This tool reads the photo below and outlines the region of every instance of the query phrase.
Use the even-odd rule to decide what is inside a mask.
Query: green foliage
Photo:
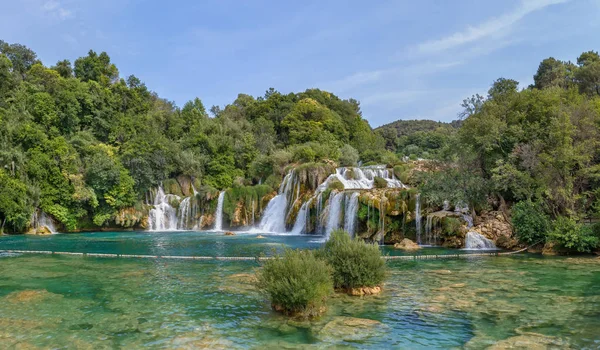
[[[551,222],[548,216],[545,214],[540,205],[531,201],[521,201],[513,206],[511,218],[515,233],[520,241],[529,244],[545,241],[549,231]]]
[[[590,225],[586,225],[579,223],[572,218],[564,217],[559,217],[553,222],[553,226],[549,236],[549,240],[568,250],[575,251],[582,253],[588,253],[600,246],[600,238]]]
[[[257,273],[257,286],[270,300],[273,308],[289,315],[316,316],[321,313],[325,306],[325,301],[333,291],[332,270],[325,261],[316,257],[313,251],[307,250],[286,250],[283,256],[278,256],[271,260],[267,260],[264,265]]]
[[[345,144],[340,150],[340,155],[338,159],[339,164],[340,166],[351,167],[356,166],[359,160],[359,154],[357,150],[353,147],[351,145]]]
[[[450,236],[455,236],[459,234],[461,225],[462,225],[461,221],[457,218],[451,217],[445,217],[442,222],[444,234]]]
[[[343,191],[344,189],[345,188],[343,183],[336,179],[329,181],[327,187],[330,191],[332,190],[339,191]]]
[[[2,190],[0,194],[0,234],[6,227],[10,227],[15,231],[23,230],[30,219],[33,212],[32,202],[26,185],[17,179],[13,178],[6,172],[0,168],[0,187]]]
[[[388,185],[387,181],[383,178],[376,176],[374,179],[374,187],[377,188],[381,189],[382,188],[387,188],[388,186]]]
[[[331,234],[329,239],[317,254],[327,261],[334,268],[333,277],[334,288],[348,290],[355,288],[381,286],[386,276],[386,267],[385,262],[381,257],[381,251],[377,245],[366,243],[358,238],[352,239],[347,232],[340,230],[335,230]]]

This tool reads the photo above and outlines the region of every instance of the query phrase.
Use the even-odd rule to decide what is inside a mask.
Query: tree
[[[577,61],[579,67],[576,73],[576,82],[577,80],[581,92],[590,95],[600,95],[600,57],[598,53],[599,52],[589,51],[580,55]]]
[[[73,76],[73,71],[70,60],[65,59],[65,60],[58,61],[55,66],[52,67],[52,69],[58,72],[61,77],[65,78],[69,78]]]
[[[545,59],[541,62],[535,75],[534,76],[534,88],[541,89],[553,87],[568,88],[572,83],[574,78],[573,75],[575,68],[571,62],[566,63],[552,57]]]
[[[79,58],[75,61],[74,70],[75,77],[79,78],[82,81],[89,81],[91,80],[99,82],[106,85],[115,81],[118,77],[118,71],[115,65],[110,63],[110,58],[106,52],[102,52],[99,56],[94,50],[89,50],[88,56]]]

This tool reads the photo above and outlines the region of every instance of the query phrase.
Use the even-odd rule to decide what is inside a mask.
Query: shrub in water
[[[383,178],[376,176],[374,179],[374,187],[377,188],[387,188],[388,186],[388,185],[387,181]]]
[[[325,261],[316,257],[313,251],[307,250],[287,250],[282,257],[278,257],[267,261],[257,274],[258,286],[260,290],[266,293],[271,302],[273,308],[286,314],[308,317],[320,314],[325,308],[325,300],[333,292],[332,269]]]
[[[386,267],[385,262],[381,257],[380,248],[376,245],[366,243],[358,238],[352,239],[347,232],[340,230],[332,231],[329,241],[319,250],[318,255],[327,261],[333,268],[333,280],[335,289],[342,289],[350,292],[354,289],[368,287],[378,287],[382,285],[386,275]]]

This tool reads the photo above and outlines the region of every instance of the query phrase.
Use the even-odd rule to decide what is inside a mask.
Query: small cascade
[[[421,194],[420,193],[416,195],[415,218],[416,228],[416,236],[417,244],[422,244],[421,239],[422,228],[422,224],[421,207],[421,203],[420,198]]]
[[[191,207],[190,205],[191,197],[185,197],[181,202],[179,206],[177,217],[178,218],[177,223],[177,229],[180,230],[186,230],[188,227],[188,222],[190,218],[191,214]]]
[[[166,195],[161,185],[159,186],[154,199],[154,208],[150,210],[148,220],[149,231],[162,231],[177,230],[178,221],[177,218],[177,210],[168,203],[174,199],[179,200],[180,197],[175,195],[170,194]]]
[[[497,249],[493,241],[474,231],[470,231],[466,233],[465,244],[465,249],[471,249],[490,250]]]
[[[347,167],[337,168],[335,173],[329,176],[324,183],[319,186],[320,191],[326,189],[330,181],[337,180],[341,182],[346,190],[351,189],[372,189],[374,186],[375,177],[383,178],[387,183],[387,187],[392,188],[405,188],[406,186],[393,175],[393,172],[382,165],[377,166],[363,167],[364,168],[354,167]]]
[[[279,193],[274,198],[270,200],[265,210],[259,226],[262,231],[267,232],[276,232],[281,233],[286,231],[286,223],[287,211],[290,197],[293,186],[294,179],[293,172],[289,172],[285,177],[279,189]]]
[[[434,229],[433,224],[433,215],[428,215],[426,220],[425,231],[425,237],[424,244],[431,245],[436,245],[437,243],[437,235]]]
[[[37,231],[39,228],[46,227],[51,234],[55,234],[58,233],[55,225],[53,219],[49,216],[42,210],[35,210],[32,216],[32,225]]]
[[[298,213],[297,216],[295,223],[292,230],[292,234],[302,234],[306,232],[307,222],[309,211],[309,207],[311,203],[312,199],[303,204]]]
[[[470,214],[468,205],[464,204],[457,204],[455,207],[455,212],[461,215],[463,219],[467,224],[467,228],[469,228],[469,229],[473,227],[473,218]]]
[[[344,196],[343,192],[332,191],[329,198],[328,214],[327,218],[327,222],[325,230],[325,233],[328,239],[330,234],[330,233],[340,227],[340,220],[342,212],[342,201]]]
[[[214,229],[217,231],[222,231],[223,215],[223,205],[225,193],[225,191],[221,191],[218,198],[216,213],[215,214],[215,225]]]
[[[323,228],[321,214],[322,216],[322,192],[319,192],[319,193],[316,198],[317,198],[316,213],[316,224],[315,231],[318,232],[322,232]]]
[[[344,211],[344,230],[350,234],[353,237],[355,233],[355,229],[357,218],[357,213],[359,205],[359,192],[353,192],[345,196]]]

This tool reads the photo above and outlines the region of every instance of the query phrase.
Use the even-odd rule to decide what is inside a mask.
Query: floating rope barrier
[[[56,255],[65,255],[89,257],[112,258],[128,258],[151,259],[167,259],[190,260],[198,260],[237,261],[260,261],[272,259],[274,257],[235,257],[213,256],[188,256],[166,255],[145,255],[123,254],[99,253],[73,252],[47,251],[31,250],[0,250],[0,253],[19,254],[33,254]],[[382,258],[386,260],[418,260],[441,259],[455,259],[479,257],[491,257],[517,254],[527,250],[529,247],[513,252],[494,252],[480,253],[458,254],[435,254],[413,255],[391,256],[383,256]]]

